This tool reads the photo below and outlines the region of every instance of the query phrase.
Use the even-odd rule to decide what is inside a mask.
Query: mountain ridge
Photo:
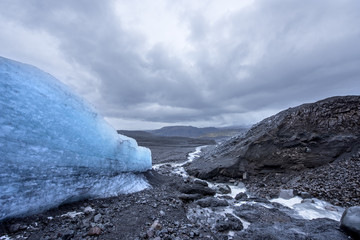
[[[190,126],[184,126],[181,125],[177,126],[166,126],[159,129],[151,130],[146,131],[149,132],[157,136],[180,137],[203,138],[218,139],[231,137],[235,135],[243,132],[247,130],[248,128],[244,126],[240,126],[220,127],[222,128],[214,127],[207,127],[201,128]]]

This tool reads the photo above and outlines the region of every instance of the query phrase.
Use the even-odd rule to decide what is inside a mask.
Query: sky
[[[128,0],[0,0],[0,56],[33,65],[53,75],[91,103],[115,129],[153,129],[171,125],[213,126],[250,125],[287,108],[333,96],[360,95],[360,1],[356,0],[208,0]]]

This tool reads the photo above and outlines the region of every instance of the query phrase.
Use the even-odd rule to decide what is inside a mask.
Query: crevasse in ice
[[[38,212],[67,201],[91,197],[106,197],[141,190],[149,186],[142,175],[135,173],[145,171],[151,168],[151,153],[149,149],[138,146],[135,140],[118,134],[105,120],[95,112],[91,106],[82,99],[71,92],[66,86],[50,75],[32,66],[0,57],[0,220],[8,217]]]

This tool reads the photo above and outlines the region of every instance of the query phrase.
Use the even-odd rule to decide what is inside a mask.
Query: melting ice
[[[67,201],[72,201],[87,197],[105,197],[142,190],[148,186],[147,182],[142,176],[133,172],[141,172],[151,169],[151,153],[149,149],[138,146],[135,140],[118,134],[111,126],[96,113],[91,106],[82,99],[74,94],[64,85],[50,75],[32,66],[20,63],[0,57],[0,220],[7,217],[38,212]]]

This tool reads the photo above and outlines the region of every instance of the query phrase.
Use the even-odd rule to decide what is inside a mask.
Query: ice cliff
[[[24,64],[0,57],[0,220],[9,217],[38,212],[68,201],[91,197],[106,197],[141,190],[149,186],[141,174],[135,173],[145,171],[151,168],[151,153],[149,149],[138,146],[135,140],[118,134],[88,103],[70,91],[66,86],[50,75],[32,66]]]

